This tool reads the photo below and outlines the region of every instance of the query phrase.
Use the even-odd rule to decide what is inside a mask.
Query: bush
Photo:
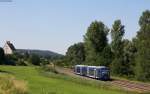
[[[40,65],[40,57],[37,55],[33,54],[33,56],[32,54],[29,61],[34,65]]]
[[[57,74],[58,73],[57,70],[56,70],[54,65],[52,64],[48,64],[50,65],[44,65],[40,67],[45,71],[52,72]]]
[[[27,66],[27,65],[23,59],[19,59],[16,63],[18,65],[23,66]]]
[[[4,62],[5,57],[4,52],[4,51],[0,46],[0,64],[3,64]]]

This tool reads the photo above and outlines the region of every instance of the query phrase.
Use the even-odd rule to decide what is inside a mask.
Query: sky
[[[91,22],[96,20],[101,21],[107,26],[111,28],[114,21],[118,19],[121,19],[123,25],[124,23],[125,27],[125,38],[130,39],[130,40],[134,37],[136,36],[136,32],[138,31],[139,27],[138,22],[139,18],[142,14],[142,12],[148,9],[150,10],[150,0],[12,0],[12,2],[4,2],[5,0],[0,0],[0,45],[2,48],[6,41],[6,40],[11,41],[17,49],[35,49],[48,50],[56,52],[61,54],[65,54],[69,46],[75,43],[82,42],[87,29]]]

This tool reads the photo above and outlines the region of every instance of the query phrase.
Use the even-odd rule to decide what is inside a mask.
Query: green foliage
[[[39,68],[42,68],[39,70],[43,71],[44,70],[46,72],[51,72],[57,74],[58,74],[58,71],[56,70],[54,65],[52,64],[46,64],[48,65],[43,65]]]
[[[135,69],[136,77],[138,80],[142,80],[144,81],[149,80],[150,82],[150,12],[149,10],[145,10],[147,11],[143,12],[142,16],[141,16],[139,21],[140,29],[136,37],[137,54],[136,57],[136,65]]]
[[[115,56],[116,57],[120,57],[120,54],[124,53],[123,52],[123,43],[122,39],[123,41],[123,36],[125,32],[124,27],[125,26],[121,24],[121,20],[116,20],[113,25],[112,28],[111,33],[111,37],[112,41],[111,46],[113,52]]]
[[[104,60],[103,63],[100,64],[103,66],[105,66],[110,67],[111,61],[112,63],[113,54],[111,50],[111,49],[110,45],[107,45],[104,49],[102,55],[103,55],[103,59],[100,60]]]
[[[123,74],[124,70],[124,66],[123,55],[123,43],[122,39],[123,41],[123,36],[125,31],[124,30],[124,25],[122,25],[120,20],[116,20],[113,25],[112,27],[111,34],[112,41],[111,46],[112,51],[114,55],[114,59],[111,66],[112,72],[115,74],[119,74],[119,75]]]
[[[70,62],[68,62],[68,60],[66,56],[65,56],[62,58],[54,61],[54,63],[55,65],[63,67],[71,67],[72,66]]]
[[[40,64],[41,66],[49,64],[49,60],[45,59],[46,58],[41,58],[40,60]]]
[[[3,64],[5,59],[4,51],[3,48],[0,48],[0,64]]]
[[[40,65],[40,57],[38,55],[32,54],[30,57],[29,61],[34,65]]]
[[[69,47],[66,54],[66,57],[68,61],[68,63],[71,63],[69,65],[84,64],[83,63],[85,60],[85,56],[84,43],[79,43],[75,44]]]
[[[84,37],[85,44],[86,58],[86,63],[92,65],[103,65],[103,60],[104,62],[103,57],[104,59],[103,52],[103,51],[107,45],[107,35],[109,30],[108,29],[102,22],[94,21],[96,22],[92,22],[90,26],[88,28],[86,35]]]
[[[141,27],[141,29],[145,26],[150,24],[150,10],[146,10],[146,12],[145,10],[140,18],[139,23],[139,24]]]
[[[5,63],[3,64],[8,65],[16,65],[17,57],[13,54],[11,55],[6,55],[5,59]]]
[[[17,53],[13,53],[15,54],[7,55],[5,57],[5,63],[3,64],[8,65],[16,65],[27,66],[26,59],[25,60],[24,55]]]
[[[132,76],[133,78],[134,73],[135,59],[135,55],[137,51],[137,50],[134,43],[128,40],[125,40],[123,41],[124,45],[123,53],[124,67],[125,67],[123,75],[125,75],[129,77],[130,76]]]
[[[111,48],[114,56],[113,59],[111,66],[111,68],[112,72],[116,75],[125,76],[129,76],[127,77],[132,76],[133,78],[134,72],[134,57],[135,59],[136,48],[134,44],[128,40],[126,39],[127,40],[123,40],[124,32],[125,34],[124,25],[122,25],[120,20],[116,20],[113,25],[112,27],[113,27],[111,31],[111,36],[112,40],[111,44]]]
[[[18,62],[17,60],[16,65],[23,66],[27,66],[28,65],[24,59],[18,59]]]
[[[119,75],[119,76],[123,75],[124,67],[122,63],[123,62],[123,58],[114,58],[111,65],[111,70],[112,74]]]

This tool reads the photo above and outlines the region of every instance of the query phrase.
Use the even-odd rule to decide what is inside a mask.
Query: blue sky
[[[69,46],[73,44],[78,42],[83,41],[83,36],[86,32],[87,28],[93,20],[103,21],[105,25],[107,25],[110,29],[115,19],[121,19],[123,24],[125,25],[125,31],[126,29],[125,38],[131,39],[136,36],[136,32],[137,32],[139,28],[138,23],[139,18],[144,10],[149,9],[150,9],[150,0],[11,0],[14,2],[0,2],[0,46],[4,47],[3,46],[6,40],[10,40],[14,44],[16,48],[33,49],[51,50],[59,53],[64,54]]]

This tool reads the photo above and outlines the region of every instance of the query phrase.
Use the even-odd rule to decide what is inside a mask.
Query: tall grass
[[[62,80],[71,82],[86,86],[90,86],[96,88],[108,90],[114,91],[123,92],[127,94],[139,94],[136,92],[131,92],[124,90],[119,87],[115,87],[109,83],[103,81],[91,80],[79,78],[70,76],[60,73],[58,71],[51,67],[46,67],[48,68],[49,68],[49,69],[45,71],[45,70],[42,69],[44,68],[37,68],[38,72],[39,70],[40,75],[44,75],[43,76],[52,78],[57,79],[62,79]],[[54,72],[56,71],[58,72]]]
[[[10,76],[6,75],[8,76],[4,75],[1,75],[0,78],[0,94],[27,94],[27,85],[25,81],[16,80],[14,77],[9,75]]]
[[[104,85],[103,87],[102,83],[101,81],[98,85],[98,81],[93,80],[95,82],[87,80],[74,77],[66,75],[60,73],[56,73],[54,70],[54,68],[52,69],[48,69],[48,71],[43,70],[38,67],[32,67],[26,66],[28,67],[20,66],[0,66],[0,70],[4,71],[5,73],[2,74],[2,75],[4,74],[8,75],[8,74],[12,75],[17,79],[21,79],[27,82],[28,90],[28,94],[137,94],[135,93],[131,93],[125,92],[121,90],[120,91],[114,90],[109,89],[109,87],[111,88],[112,87],[108,85]],[[0,93],[1,94],[8,94],[6,93]],[[16,93],[9,93],[12,94],[18,94]],[[0,75],[1,77],[1,73],[0,72]],[[102,85],[102,86],[97,86],[100,85]],[[11,77],[6,77],[9,78]],[[1,81],[0,84],[1,86]],[[108,88],[106,87],[108,86]],[[19,94],[21,94],[20,92]]]

